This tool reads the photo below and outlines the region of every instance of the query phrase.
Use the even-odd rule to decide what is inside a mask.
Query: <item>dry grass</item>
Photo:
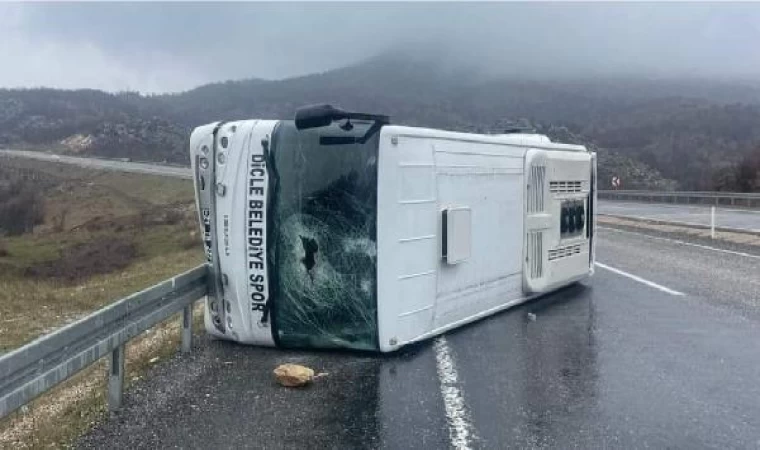
[[[35,229],[34,233],[0,239],[0,245],[5,251],[0,254],[0,352],[15,348],[48,331],[101,307],[110,302],[200,264],[202,260],[200,240],[196,235],[192,186],[189,181],[160,177],[93,170],[38,161],[11,158],[3,161],[5,170],[32,171],[45,195],[47,212],[45,224]],[[81,273],[81,279],[74,283],[63,278],[31,276],[37,266],[63,262],[66,251],[80,245],[127,240],[136,244],[138,253],[130,256],[131,262],[124,270],[91,276],[87,273]],[[170,206],[181,209],[179,217],[169,221],[161,211]],[[61,210],[68,211],[63,229],[55,229],[52,225]],[[81,226],[97,216],[103,219],[93,231]]]
[[[200,263],[200,253],[196,248],[151,257],[134,263],[119,273],[95,276],[79,284],[71,285],[55,281],[44,281],[17,276],[0,277],[0,352],[15,348],[53,329],[89,313],[115,300],[150,286],[179,273],[194,267]]]
[[[5,157],[0,159],[0,163],[5,170],[32,171],[38,179],[34,182],[44,190],[46,202],[45,224],[35,231],[43,232],[51,231],[58,218],[65,213],[64,232],[97,217],[112,219],[131,216],[144,212],[152,206],[182,205],[192,205],[194,200],[191,181],[164,177],[90,169],[41,161]]]
[[[46,198],[46,223],[34,229],[34,233],[10,238],[0,236],[0,330],[0,353],[13,349],[120,298],[196,266],[202,262],[202,251],[194,214],[192,185],[189,181],[143,175],[108,172],[22,159],[3,159],[3,169],[33,171]],[[0,422],[0,448],[63,448],[104,416],[106,375],[102,360],[30,404],[25,409]],[[52,277],[32,277],[29,267],[59,261],[67,250],[84,243],[118,239],[129,240],[135,244],[137,251],[127,268],[115,272],[95,275],[85,274],[74,282]],[[138,377],[155,357],[162,359],[176,353],[179,340],[178,319],[174,318],[129,343],[127,353],[127,384]],[[60,219],[65,210],[63,227]]]

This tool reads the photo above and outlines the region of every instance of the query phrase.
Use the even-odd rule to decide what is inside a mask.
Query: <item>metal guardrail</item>
[[[205,264],[116,302],[75,322],[0,357],[0,419],[6,416],[98,360],[110,354],[109,365],[108,403],[110,410],[118,409],[122,402],[124,371],[124,352],[126,343],[141,333],[182,310],[182,352],[190,352],[192,345],[192,311],[194,303],[206,295],[208,270]]]
[[[683,204],[706,204],[718,206],[738,206],[752,208],[760,207],[760,193],[741,193],[725,192],[695,191],[691,192],[683,191],[654,191],[632,190],[600,190],[597,197],[601,199],[622,200],[628,200]]]

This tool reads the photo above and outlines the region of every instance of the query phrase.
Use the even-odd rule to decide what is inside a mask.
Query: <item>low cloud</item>
[[[359,61],[380,52],[403,48],[411,56],[440,58],[490,73],[546,77],[569,76],[593,77],[610,75],[687,76],[750,78],[760,75],[760,4],[540,3],[218,3],[123,3],[46,4],[0,4],[0,57],[4,63],[0,73],[0,87],[41,86],[153,92],[182,91],[207,82],[253,77],[275,79],[328,70]]]

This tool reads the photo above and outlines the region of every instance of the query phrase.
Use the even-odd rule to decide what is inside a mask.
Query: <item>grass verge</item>
[[[704,242],[724,243],[730,245],[760,248],[760,235],[748,233],[739,233],[727,231],[716,231],[715,236],[715,240],[711,238],[709,229],[690,227],[674,224],[669,224],[638,219],[607,216],[597,216],[598,225],[615,227],[627,229],[647,231],[680,239],[692,239]]]
[[[204,260],[198,232],[191,181],[146,175],[101,171],[46,162],[13,158],[0,158],[0,171],[30,180],[45,198],[45,220],[31,232],[17,236],[0,236],[0,353],[6,352],[117,300],[198,265]],[[105,362],[101,360],[0,422],[0,448],[66,448],[80,435],[105,416],[105,401],[107,378]],[[128,343],[126,385],[133,384],[150,365],[175,354],[179,347],[179,317],[173,317]],[[196,308],[196,320],[200,321],[201,305]]]

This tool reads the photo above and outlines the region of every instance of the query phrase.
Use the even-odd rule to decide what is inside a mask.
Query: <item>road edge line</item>
[[[654,288],[671,295],[678,296],[685,296],[686,294],[645,279],[638,276],[604,264],[597,261],[595,265],[601,268],[612,272],[625,277]]]
[[[671,242],[682,245],[690,246],[703,249],[711,250],[728,254],[755,259],[760,259],[760,255],[724,249],[722,249],[701,244],[692,243],[680,240],[667,238],[656,236],[652,236],[645,233],[636,232],[614,228],[613,227],[597,226],[597,229],[625,234],[629,234],[646,237],[651,239]]]

